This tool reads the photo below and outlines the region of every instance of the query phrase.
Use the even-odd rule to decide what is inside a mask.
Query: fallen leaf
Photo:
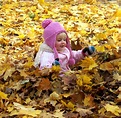
[[[39,115],[40,115],[41,111],[42,110],[35,110],[35,108],[33,108],[30,106],[25,106],[15,102],[13,103],[15,108],[16,109],[18,110],[14,110],[8,115],[12,116],[17,115],[29,115],[35,117]]]
[[[121,102],[121,91],[117,97],[117,101],[120,102]]]
[[[59,118],[57,117],[61,118],[65,118],[63,115],[63,111],[58,110],[57,109],[53,115],[54,117]]]
[[[91,95],[87,95],[86,97],[85,95],[85,98],[83,102],[84,102],[84,106],[88,106],[93,107],[95,105],[94,100],[94,99]]]
[[[10,77],[11,77],[13,73],[14,71],[15,73],[15,67],[14,67],[7,69],[4,75],[4,80],[7,80],[9,76]]]
[[[85,58],[83,61],[82,59],[81,67],[85,69],[86,70],[91,70],[96,67],[98,66],[94,60],[93,58],[89,57]]]
[[[71,95],[70,94],[71,100],[71,102],[75,104],[82,104],[85,97],[85,96],[84,92],[78,91],[80,92],[75,93]]]
[[[121,112],[121,110],[118,106],[114,105],[107,104],[104,106],[106,110],[111,112],[112,113],[117,116],[121,116],[119,115]]]
[[[62,100],[61,99],[61,103],[68,108],[73,111],[75,109],[75,105],[71,102],[69,102],[67,103]]]
[[[101,70],[106,70],[110,71],[114,69],[114,66],[109,62],[107,62],[100,65],[100,67]]]
[[[49,79],[45,79],[43,78],[39,85],[39,88],[42,90],[49,90],[51,87],[51,83],[50,83]]]
[[[60,95],[55,92],[54,92],[52,93],[51,93],[49,97],[44,100],[44,103],[47,103],[48,102],[54,106],[55,106],[58,100],[61,99]]]
[[[121,81],[121,75],[120,75],[117,73],[116,72],[113,76],[114,79],[120,81]]]
[[[82,117],[87,115],[87,116],[91,114],[92,114],[94,113],[90,110],[89,109],[77,108],[76,110],[80,115]]]
[[[85,85],[90,84],[92,83],[91,80],[92,79],[90,75],[90,78],[88,75],[84,74],[80,75],[79,74],[75,75],[77,76],[77,84],[80,86],[87,84]]]
[[[3,99],[8,99],[7,96],[7,94],[3,93],[5,92],[0,91],[0,98]]]

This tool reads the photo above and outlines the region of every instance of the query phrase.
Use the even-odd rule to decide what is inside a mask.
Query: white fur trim
[[[40,45],[40,46],[39,50],[36,55],[34,62],[34,67],[38,67],[40,63],[40,59],[42,54],[44,51],[49,52],[53,52],[53,51],[47,44],[43,43]]]

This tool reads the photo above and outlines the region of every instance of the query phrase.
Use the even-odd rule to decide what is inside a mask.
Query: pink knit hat
[[[69,64],[71,65],[75,64],[75,60],[73,58],[72,52],[70,44],[69,38],[67,34],[67,33],[63,27],[64,26],[61,26],[59,22],[55,22],[50,19],[47,19],[43,21],[42,24],[43,29],[44,27],[43,37],[45,41],[46,44],[51,48],[52,48],[52,51],[53,49],[55,59],[58,58],[58,53],[55,47],[56,36],[62,32],[65,32],[67,36],[67,45],[66,46],[69,50],[71,55],[69,60]]]

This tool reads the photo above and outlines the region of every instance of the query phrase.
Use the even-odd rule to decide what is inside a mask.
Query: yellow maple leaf
[[[114,105],[107,104],[103,107],[108,111],[109,111],[114,114],[114,115],[119,116],[119,113],[121,113],[121,110],[118,106]]]
[[[67,104],[65,105],[70,109],[74,110],[75,105],[71,102],[70,102]]]
[[[98,111],[99,114],[105,115],[105,111],[106,111],[104,107],[99,110]]]
[[[75,105],[71,102],[69,102],[67,103],[62,100],[61,99],[61,103],[71,110],[74,110],[75,109]]]
[[[7,97],[7,93],[6,95],[5,93],[0,91],[0,98],[3,99],[8,99]]]
[[[83,83],[86,84],[91,84],[91,78],[87,75],[83,75]]]
[[[83,61],[82,59],[81,67],[85,69],[86,70],[91,70],[96,67],[98,66],[96,62],[95,62],[93,58],[89,57],[86,57]]]
[[[80,86],[87,84],[91,84],[91,77],[87,76],[89,75],[84,74],[80,75],[78,74],[76,75],[77,77],[77,84]]]

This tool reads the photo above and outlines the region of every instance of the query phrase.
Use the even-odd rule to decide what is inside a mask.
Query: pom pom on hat
[[[69,65],[74,65],[75,64],[75,60],[72,58],[70,59],[69,60]]]
[[[47,19],[42,22],[42,26],[44,29],[53,21],[51,19]]]

